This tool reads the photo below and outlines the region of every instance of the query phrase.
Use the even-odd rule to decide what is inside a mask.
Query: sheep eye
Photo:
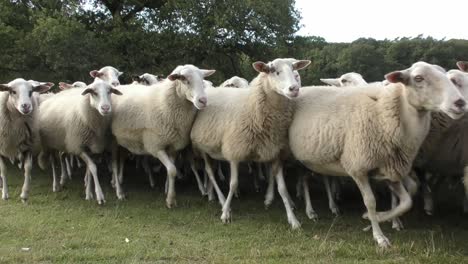
[[[34,91],[29,91],[29,97],[31,97],[33,92]]]
[[[450,79],[453,84],[459,88],[461,88],[461,86],[456,79],[452,78]]]
[[[278,70],[276,73],[277,77],[280,73]]]
[[[344,83],[348,82],[348,80],[344,79],[341,81]]]
[[[10,94],[16,95],[16,91],[12,90],[10,90]]]
[[[424,78],[422,76],[418,75],[417,76],[416,75],[414,79],[416,82],[420,82],[424,80]]]

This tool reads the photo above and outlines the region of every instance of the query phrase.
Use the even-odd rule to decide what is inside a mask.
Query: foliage
[[[383,79],[384,74],[390,71],[407,67],[414,62],[420,60],[438,64],[446,68],[454,68],[456,60],[468,60],[468,40],[438,40],[428,37],[405,38],[390,40],[359,39],[351,43],[327,43],[322,37],[294,35],[299,28],[300,14],[295,8],[295,0],[256,1],[252,0],[155,0],[121,0],[0,0],[0,62],[0,81],[5,82],[17,77],[51,81],[89,81],[88,71],[107,65],[112,65],[125,72],[123,83],[128,82],[130,74],[147,72],[161,74],[167,74],[179,64],[194,64],[200,67],[217,69],[218,73],[211,78],[215,85],[234,75],[242,76],[251,79],[255,74],[250,64],[257,60],[267,61],[279,57],[291,57],[312,60],[314,65],[301,73],[303,84],[319,84],[319,78],[336,76],[349,71],[360,72],[367,81],[378,81]]]

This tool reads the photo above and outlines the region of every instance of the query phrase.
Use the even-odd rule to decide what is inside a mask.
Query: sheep
[[[239,162],[247,161],[260,162],[272,162],[271,173],[275,174],[278,185],[278,189],[286,208],[288,220],[294,230],[299,228],[300,224],[293,213],[284,181],[280,154],[287,146],[287,130],[292,117],[292,103],[291,99],[298,96],[300,88],[293,74],[293,70],[301,70],[310,64],[310,60],[276,59],[273,62],[265,63],[260,61],[253,63],[253,67],[259,74],[250,84],[249,89],[226,88],[220,89],[209,89],[210,104],[196,116],[191,133],[192,147],[201,153],[205,163],[205,168],[220,199],[224,198],[219,196],[220,191],[215,181],[213,171],[210,164],[210,159],[225,160],[230,163],[230,189],[226,201],[221,201],[223,205],[221,219],[225,224],[231,221],[231,201],[238,184],[238,168]]]
[[[8,187],[6,178],[7,174],[7,168],[5,162],[5,158],[15,159],[19,153],[24,157],[24,182],[20,197],[24,203],[29,197],[29,193],[31,177],[32,161],[32,156],[33,152],[38,150],[39,141],[37,125],[37,109],[38,105],[37,98],[31,95],[35,92],[43,93],[47,91],[55,84],[48,82],[43,82],[29,81],[19,78],[5,84],[0,84],[0,120],[0,135],[2,139],[0,142],[0,172],[2,188],[2,199],[5,200],[9,199]]]
[[[349,72],[351,73],[346,73],[342,75],[338,78],[322,78],[319,80],[329,85],[339,87],[356,86],[368,84],[367,83],[363,78],[361,74],[353,72]]]
[[[212,75],[216,70],[203,70],[191,65],[179,66],[161,83],[148,87],[144,86],[128,85],[124,95],[114,101],[114,114],[112,124],[112,132],[117,143],[134,154],[143,155],[150,155],[159,159],[167,170],[168,186],[166,205],[170,208],[176,206],[175,191],[175,178],[177,171],[174,165],[176,154],[190,143],[189,137],[193,122],[198,111],[205,108],[207,104],[207,100],[203,78]],[[116,156],[113,160],[113,168],[118,169]],[[119,178],[113,180],[119,183]]]
[[[379,222],[390,220],[402,214],[411,208],[412,200],[401,181],[409,173],[414,159],[429,130],[431,117],[430,112],[441,110],[448,113],[453,118],[460,118],[466,109],[466,102],[460,93],[446,76],[444,71],[441,67],[423,62],[418,62],[405,70],[388,73],[385,77],[391,84],[384,90],[380,85],[370,86],[365,89],[360,87],[345,89],[333,87],[304,87],[302,96],[297,99],[295,113],[289,132],[290,149],[294,157],[312,171],[328,175],[352,177],[361,192],[367,211],[364,215],[372,224],[373,237],[381,248],[390,247],[390,242],[380,230]],[[369,176],[388,180],[387,184],[400,201],[396,207],[389,211],[377,213],[375,199],[369,184]]]
[[[237,76],[233,76],[225,81],[219,86],[222,88],[228,87],[239,88],[248,88],[249,86],[249,84],[247,80],[243,78]]]
[[[75,88],[86,88],[86,83],[79,81],[78,81],[71,84],[70,84],[63,82],[59,82],[59,88],[62,90],[70,89]]]
[[[112,108],[110,100],[111,94],[121,95],[122,93],[106,82],[96,78],[96,80],[85,88],[76,88],[63,91],[57,94],[40,105],[39,117],[39,130],[43,149],[43,153],[39,159],[39,165],[45,170],[46,161],[44,159],[50,151],[61,151],[79,156],[87,164],[87,173],[88,179],[92,176],[94,181],[97,204],[104,204],[105,200],[99,183],[96,166],[89,154],[95,154],[102,153],[108,145],[109,139],[110,115],[112,112]],[[86,200],[92,199],[90,179],[86,186]],[[58,190],[58,179],[54,178],[53,190]]]
[[[106,66],[98,70],[94,70],[90,71],[89,75],[95,79],[100,79],[110,84],[114,87],[120,86],[120,82],[118,78],[124,73],[117,70],[117,69],[111,66]]]
[[[422,189],[424,201],[424,210],[429,215],[433,215],[433,204],[432,193],[428,184],[428,180],[432,177],[429,175],[450,174],[460,174],[464,176],[465,196],[468,197],[468,158],[465,152],[467,130],[468,128],[468,119],[466,116],[459,120],[453,120],[447,115],[443,113],[432,114],[431,128],[427,137],[423,144],[417,157],[414,166],[416,170],[426,172],[422,181]],[[465,99],[468,99],[468,73],[457,70],[450,70],[447,74],[447,76],[461,92]],[[461,61],[456,63],[460,70],[466,70],[468,66],[468,62]],[[468,210],[466,202],[465,201],[464,206],[465,213]],[[467,202],[468,198],[464,198]]]
[[[133,84],[150,85],[152,85],[160,82],[164,80],[164,76],[162,75],[155,75],[147,73],[145,73],[139,76],[138,75],[134,75],[132,76]]]

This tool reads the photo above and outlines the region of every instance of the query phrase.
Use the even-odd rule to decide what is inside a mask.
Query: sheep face
[[[7,84],[0,84],[0,91],[9,92],[9,96],[8,100],[21,114],[25,115],[29,115],[33,111],[32,96],[33,92],[43,93],[49,90],[55,84],[47,82],[27,81],[23,79],[19,78],[12,81]]]
[[[299,96],[299,91],[300,85],[294,75],[293,71],[302,69],[306,67],[310,64],[310,60],[283,59],[276,59],[267,64],[261,61],[253,63],[254,69],[258,72],[267,74],[268,79],[271,87],[279,94],[286,96],[288,98],[293,98]]]
[[[223,83],[221,86],[222,87],[243,88],[248,88],[249,84],[248,85],[248,81],[243,78],[236,76],[234,76],[232,77],[224,82]]]
[[[367,84],[367,83],[359,73],[352,72],[341,75],[339,78],[335,78],[319,79],[323,82],[329,85],[339,87],[356,86],[363,85]]]
[[[207,105],[207,98],[205,90],[206,86],[204,82],[204,78],[209,76],[216,72],[213,70],[206,70],[200,69],[192,65],[186,65],[182,66],[178,66],[167,78],[172,81],[180,81],[186,87],[185,91],[185,95],[186,99],[193,103],[197,109],[204,109]]]
[[[142,85],[146,85],[148,86],[153,85],[160,82],[164,80],[164,77],[161,75],[155,75],[147,73],[145,73],[139,76],[137,75],[132,76],[132,80],[137,83]]]
[[[468,98],[468,73],[463,72],[458,70],[449,70],[451,71],[447,72],[447,76],[458,89],[466,101]]]
[[[466,101],[452,82],[448,78],[444,69],[439,66],[421,62],[415,63],[409,68],[405,70],[392,72],[386,75],[385,78],[392,83],[403,83],[406,87],[407,96],[409,103],[418,109],[422,109],[430,111],[436,111],[441,110],[454,119],[459,118],[463,115],[466,110]]]
[[[115,68],[111,66],[106,66],[98,70],[94,70],[89,73],[91,77],[100,79],[110,84],[114,87],[119,86],[120,84],[118,77],[124,73],[120,72]]]
[[[109,115],[112,111],[111,104],[111,94],[122,95],[120,91],[114,88],[108,83],[101,80],[96,80],[86,88],[82,93],[83,97],[89,94],[90,105],[94,108],[103,116]]]
[[[66,83],[62,82],[59,82],[59,87],[61,90],[65,90],[75,88],[86,88],[87,85],[83,82],[78,81],[71,84]]]

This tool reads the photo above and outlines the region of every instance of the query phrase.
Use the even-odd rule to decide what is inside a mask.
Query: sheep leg
[[[49,157],[52,168],[53,180],[53,192],[57,192],[61,190],[59,182],[59,179],[57,173],[56,174],[55,159],[54,154],[51,154]]]
[[[430,187],[429,182],[432,177],[432,174],[428,173],[424,173],[424,182],[420,183],[422,184],[422,189],[424,205],[424,210],[426,214],[430,216],[433,215],[434,209],[434,204],[432,195],[432,191]]]
[[[5,163],[3,157],[0,156],[0,175],[2,179],[2,199],[4,200],[8,200],[9,198],[8,187],[6,177],[7,172],[7,168]]]
[[[84,152],[83,151],[80,155],[80,156],[86,164],[86,165],[90,172],[90,176],[94,177],[93,178],[95,188],[96,198],[97,201],[99,205],[101,205],[105,203],[105,199],[99,182],[98,176],[97,169],[96,165],[88,154]]]
[[[72,178],[71,165],[69,161],[68,156],[64,156],[64,157],[66,168],[68,179],[71,180]]]
[[[353,178],[357,185],[360,191],[363,198],[364,203],[367,209],[369,219],[371,223],[374,241],[375,240],[381,248],[387,248],[391,245],[389,240],[383,233],[378,222],[376,212],[376,201],[370,185],[368,178],[366,174],[360,174],[362,175],[357,175],[353,177]]]
[[[123,191],[121,186],[121,182],[119,179],[119,163],[118,165],[119,157],[118,145],[113,143],[112,146],[111,155],[112,175],[112,180],[111,182],[116,191],[116,195],[119,200],[123,200],[125,199],[125,195]]]
[[[214,196],[214,187],[212,182],[210,181],[208,181],[207,187],[207,191],[208,201],[210,202],[214,201],[215,197]],[[220,201],[219,199],[218,197],[218,201]],[[224,198],[224,195],[223,196]],[[222,207],[222,204],[221,205]]]
[[[302,178],[304,177],[299,176],[296,182],[296,198],[301,198],[303,195],[303,180]]]
[[[302,178],[303,182],[302,186],[303,186],[304,199],[306,207],[306,214],[308,217],[310,219],[315,221],[318,220],[318,216],[314,209],[313,209],[310,197],[308,181],[309,176],[307,174],[300,178]]]
[[[268,208],[272,203],[274,199],[274,195],[275,193],[274,189],[275,181],[275,177],[271,169],[270,170],[270,171],[268,183],[267,190],[264,203],[266,208]]]
[[[24,173],[24,182],[22,187],[22,191],[20,197],[22,201],[22,202],[26,202],[28,200],[29,196],[30,184],[31,180],[32,162],[32,153],[28,152],[27,151],[23,157],[24,161],[24,164],[23,162],[25,172]]]
[[[332,180],[332,182],[335,182],[333,178],[333,180],[328,176],[322,176],[324,183],[328,199],[329,204],[329,208],[334,215],[337,216],[340,214],[339,208],[337,206],[335,201],[335,197],[333,194],[332,188],[331,187],[330,180]]]
[[[404,227],[400,218],[398,217],[392,219],[392,228],[398,231],[400,231],[404,229]],[[392,192],[391,197],[391,203],[392,209],[396,208],[398,204],[398,199],[396,195]]]
[[[68,178],[65,165],[64,159],[64,155],[63,153],[59,153],[58,155],[60,163],[61,172],[60,183],[60,184],[62,188],[65,184],[67,178]]]
[[[92,188],[90,172],[88,168],[86,168],[86,171],[84,179],[85,183],[85,200],[91,200],[93,199]]]
[[[237,189],[238,185],[238,162],[234,161],[230,161],[230,187],[228,195],[222,209],[222,213],[221,218],[222,222],[226,224],[232,221],[231,210],[231,204],[233,196]]]
[[[156,153],[155,157],[157,157],[162,163],[165,167],[167,172],[167,179],[166,179],[168,187],[167,195],[166,200],[166,206],[169,208],[176,206],[176,202],[175,195],[176,197],[175,188],[175,178],[177,174],[177,171],[172,159],[171,161],[171,159],[164,150],[161,150]]]
[[[465,194],[464,205],[463,203],[464,209],[463,207],[464,213],[468,213],[468,167],[467,165],[464,169],[463,184],[464,184]]]
[[[207,193],[204,187],[199,174],[195,166],[194,160],[192,158],[189,160],[190,166],[192,171],[195,176],[198,186],[199,189],[203,197],[204,196],[207,194]]]
[[[257,175],[254,174],[253,181],[255,192],[258,192],[256,193],[260,192],[260,189],[258,181]]]
[[[79,160],[78,156],[74,156],[76,160],[77,166],[79,168],[83,167],[82,166],[80,159]]]
[[[222,170],[222,165],[221,161],[217,161],[215,162],[217,169],[217,173],[218,175],[220,180],[224,182],[226,179],[226,178]]]
[[[119,160],[118,179],[120,184],[124,183],[123,182],[123,180],[124,174],[123,176],[124,171],[124,167],[126,158],[127,157],[126,152],[123,151],[125,150],[122,150],[118,152]]]
[[[278,160],[274,162],[272,172],[275,172],[277,184],[278,191],[283,201],[287,214],[288,223],[290,224],[293,230],[300,228],[301,225],[294,214],[290,198],[284,179],[283,172],[283,168],[281,162]]]
[[[208,188],[209,199],[210,197],[210,193],[212,194],[213,190],[211,189],[214,188],[217,194],[219,203],[223,207],[225,203],[226,200],[223,194],[216,181],[216,179],[211,165],[209,161],[209,157],[205,153],[201,153],[205,164],[205,168],[206,174],[207,174],[209,179],[209,183],[207,184],[211,184],[212,188],[210,188]]]
[[[258,174],[258,178],[263,181],[265,180],[265,175],[263,171],[263,168],[261,163],[257,163]]]
[[[150,169],[148,156],[144,156],[142,160],[142,166],[145,171],[147,174],[149,179],[150,187],[153,188],[155,187],[155,182],[151,169]]]

